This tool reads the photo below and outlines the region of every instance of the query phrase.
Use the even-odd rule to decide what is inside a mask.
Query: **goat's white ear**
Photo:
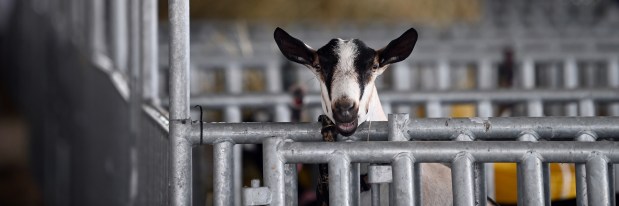
[[[290,60],[302,64],[307,65],[311,64],[314,60],[315,56],[315,51],[309,47],[300,40],[293,37],[286,32],[282,29],[278,27],[274,32],[274,38],[280,50],[283,54],[285,56]]]
[[[396,39],[391,41],[387,46],[382,49],[378,51],[379,62],[379,66],[382,67],[386,65],[398,62],[403,60],[407,58],[412,52],[418,38],[418,32],[413,28],[411,28],[405,32],[401,36]]]

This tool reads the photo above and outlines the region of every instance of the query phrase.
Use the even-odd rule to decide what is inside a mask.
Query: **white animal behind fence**
[[[337,131],[344,136],[351,136],[356,130],[358,125],[366,121],[387,121],[387,117],[382,107],[374,82],[391,64],[399,62],[407,58],[412,52],[418,37],[417,31],[413,27],[381,49],[375,50],[366,46],[361,40],[355,39],[347,40],[339,39],[333,39],[326,45],[316,50],[313,49],[301,41],[291,36],[282,29],[276,28],[274,35],[275,41],[284,55],[290,60],[306,66],[315,74],[321,85],[321,102],[324,113],[335,123]],[[452,205],[451,174],[449,167],[438,163],[426,163],[421,165],[421,169],[423,186],[422,191],[423,205]],[[363,201],[362,204],[369,204],[369,201]],[[367,197],[370,193],[365,193]]]

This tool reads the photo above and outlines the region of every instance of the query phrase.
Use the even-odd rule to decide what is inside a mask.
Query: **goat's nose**
[[[336,109],[340,112],[350,112],[354,107],[354,103],[349,101],[345,101],[343,102],[339,102],[335,105]]]

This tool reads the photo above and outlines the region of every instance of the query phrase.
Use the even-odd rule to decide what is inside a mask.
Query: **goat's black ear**
[[[401,36],[396,39],[391,41],[386,47],[378,51],[379,57],[379,66],[382,67],[386,65],[398,62],[403,60],[407,58],[412,52],[418,38],[418,32],[413,28],[411,28],[405,32]]]
[[[278,27],[274,32],[274,38],[280,50],[283,54],[285,56],[290,60],[301,64],[308,65],[314,61],[315,51],[307,46],[300,40],[293,37],[286,32],[282,29]]]

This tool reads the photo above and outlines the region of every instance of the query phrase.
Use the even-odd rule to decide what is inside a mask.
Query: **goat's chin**
[[[336,123],[336,126],[338,133],[342,135],[347,137],[355,133],[356,130],[358,125],[357,123],[358,121],[356,118],[353,122],[347,123]]]

